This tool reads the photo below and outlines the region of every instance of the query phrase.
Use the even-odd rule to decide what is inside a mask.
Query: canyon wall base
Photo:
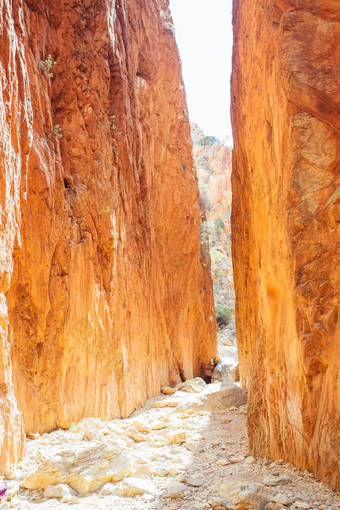
[[[339,201],[340,171],[340,102],[340,11],[338,3],[330,0],[308,0],[302,3],[295,0],[235,0],[234,5],[234,47],[232,89],[232,115],[234,138],[233,175],[233,207],[232,220],[238,344],[242,385],[249,389],[248,426],[251,453],[276,459],[284,458],[302,468],[314,471],[316,475],[336,489],[340,489],[340,318],[339,310],[340,272],[340,205]]]

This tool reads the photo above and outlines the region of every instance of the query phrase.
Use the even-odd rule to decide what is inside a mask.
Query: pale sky
[[[231,137],[230,114],[230,85],[232,42],[232,0],[170,0],[170,6],[175,26],[176,38],[180,53],[190,118],[191,122],[195,122],[204,130],[205,134],[215,136],[221,139],[227,135]]]

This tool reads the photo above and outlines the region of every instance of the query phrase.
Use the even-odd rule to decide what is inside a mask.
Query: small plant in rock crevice
[[[98,215],[103,215],[101,214],[109,213],[110,211],[110,207],[106,206],[108,207],[103,208],[102,210],[98,212]]]
[[[61,128],[60,125],[55,125],[54,128],[54,135],[58,138],[62,138]]]
[[[117,131],[117,128],[115,120],[115,116],[113,113],[109,118],[109,120],[105,120],[105,121],[100,123],[96,123],[96,127],[101,130],[104,131],[108,129],[110,129],[116,133],[116,134],[120,135],[122,134],[121,131]]]
[[[75,55],[84,55],[88,53],[87,47],[82,44],[80,44],[79,48],[75,50]]]
[[[40,61],[39,65],[39,69],[49,77],[51,78],[53,77],[53,73],[51,71],[54,65],[56,65],[56,64],[55,60],[54,62],[51,55],[49,54],[46,58],[45,60]]]
[[[116,129],[115,119],[115,115],[111,115],[110,118],[109,125],[110,123],[110,127],[114,132],[117,128]]]

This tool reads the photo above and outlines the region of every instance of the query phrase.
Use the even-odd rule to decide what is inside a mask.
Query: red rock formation
[[[167,384],[200,374],[201,366],[216,354],[216,337],[209,263],[200,249],[198,191],[191,152],[192,148],[179,60],[167,0],[68,1],[2,0],[0,10],[0,56],[1,82],[0,105],[1,245],[0,422],[1,470],[21,455],[23,446],[23,422],[26,431],[47,431],[57,427],[67,427],[84,416],[97,416],[103,419],[127,415]]]
[[[201,226],[201,237],[209,239],[212,279],[213,279],[215,304],[226,304],[234,309],[235,296],[234,291],[231,252],[230,220],[232,196],[231,191],[231,161],[232,149],[216,139],[214,144],[214,137],[206,137],[197,124],[191,124],[191,131],[194,144],[193,153],[196,164],[199,185],[201,209],[205,219]]]
[[[340,337],[339,304],[340,278],[339,182],[340,14],[339,2],[332,0],[258,0],[243,0],[234,2],[234,70],[232,82],[232,111],[235,147],[233,165],[233,247],[237,308],[237,335],[239,346],[241,381],[249,390],[248,427],[251,452],[276,459],[282,457],[304,469],[310,469],[334,488],[340,489]]]
[[[192,124],[191,128],[194,145],[193,155],[196,163],[201,199],[205,208],[206,217],[208,221],[223,217],[226,228],[226,232],[230,232],[230,219],[232,195],[231,194],[231,170],[232,166],[231,159],[232,152],[231,148],[222,143],[218,143],[202,145],[199,141],[204,139],[204,134],[196,124]]]

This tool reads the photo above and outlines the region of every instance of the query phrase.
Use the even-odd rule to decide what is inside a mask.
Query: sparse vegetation
[[[88,51],[84,45],[82,44],[80,44],[79,48],[75,50],[75,55],[84,55],[88,53]]]
[[[207,221],[203,221],[205,222],[202,222],[199,229],[200,231],[200,236],[201,244],[209,241],[209,225]]]
[[[212,136],[204,136],[200,138],[199,138],[197,142],[198,145],[203,146],[207,146],[212,145],[216,143],[219,143],[219,141],[216,137]]]
[[[211,261],[214,263],[220,262],[224,261],[225,257],[225,255],[215,248],[210,248],[210,253]]]
[[[224,232],[225,226],[224,222],[220,219],[222,218],[216,218],[214,222],[215,232],[218,238],[219,239],[220,239],[223,232]]]
[[[55,60],[54,62],[51,55],[49,54],[46,58],[45,60],[40,61],[39,65],[39,69],[44,73],[51,78],[53,77],[53,73],[51,71],[54,65],[56,65],[56,64]]]
[[[109,120],[107,120],[107,119],[100,123],[96,123],[96,127],[101,130],[104,131],[108,130],[106,129],[110,129],[113,131],[117,134],[120,135],[122,134],[121,131],[117,131],[116,121],[115,116],[114,114],[110,115]]]
[[[226,305],[220,304],[216,304],[215,308],[216,316],[217,323],[219,327],[224,327],[228,325],[231,321],[232,317],[232,312],[230,308]]]
[[[110,123],[110,128],[114,131],[116,130],[115,119],[115,115],[111,115],[110,118],[109,125]]]
[[[100,212],[99,210],[98,215],[102,215],[102,214],[110,212],[110,207],[107,207],[103,208]]]
[[[60,125],[55,125],[54,128],[54,135],[58,138],[62,138],[61,128]]]

